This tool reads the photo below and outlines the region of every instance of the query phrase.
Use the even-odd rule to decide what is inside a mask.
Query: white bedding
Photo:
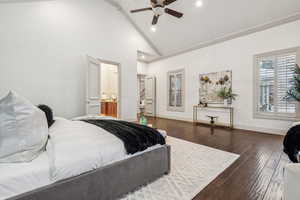
[[[61,118],[56,118],[56,122],[52,126],[49,131],[51,139],[49,141],[47,147],[47,151],[43,153],[37,158],[30,163],[8,164],[0,164],[0,170],[1,174],[0,179],[0,199],[4,199],[45,186],[57,181],[75,176],[94,169],[98,168],[116,161],[128,158],[131,155],[127,155],[123,142],[112,134],[100,128],[90,124],[79,121],[72,121]],[[146,150],[147,151],[158,147],[161,145],[157,145]],[[141,152],[134,155],[137,155],[144,152]]]
[[[127,154],[123,142],[112,134],[96,126],[80,121],[71,121],[63,119],[59,119],[51,128],[50,133],[50,137],[51,137],[49,145],[53,145],[54,170],[52,170],[53,174],[53,180],[56,181],[71,177],[93,169],[98,168],[112,162],[126,157]]]
[[[48,156],[46,152],[44,152],[31,162],[27,163],[4,164],[0,164],[0,199],[5,199],[25,192],[30,191],[43,186],[50,184],[49,163]]]

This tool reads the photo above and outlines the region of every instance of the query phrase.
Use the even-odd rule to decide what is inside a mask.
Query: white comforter
[[[0,199],[4,199],[44,186],[60,180],[75,176],[100,167],[116,161],[124,159],[128,157],[123,143],[120,139],[100,128],[90,124],[78,121],[71,121],[61,118],[57,118],[56,121],[50,129],[50,134],[51,138],[48,143],[47,147],[47,151],[42,154],[36,159],[30,163],[8,164],[0,164]]]
[[[29,163],[9,164],[0,164],[0,200],[5,199],[34,189],[50,184],[49,163],[48,157],[46,152],[42,153],[39,157]]]

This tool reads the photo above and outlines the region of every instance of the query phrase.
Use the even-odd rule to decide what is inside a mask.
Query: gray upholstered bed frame
[[[128,159],[113,163],[109,165],[87,173],[40,188],[9,199],[10,200],[111,200],[116,199],[127,193],[135,190],[140,186],[150,182],[170,172],[170,146],[165,145],[160,147],[132,157]]]

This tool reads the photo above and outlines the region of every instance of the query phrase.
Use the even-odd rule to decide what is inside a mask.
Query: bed
[[[49,131],[50,139],[47,144],[46,151],[39,155],[36,159],[29,163],[7,164],[0,164],[1,177],[0,178],[0,199],[19,200],[64,200],[68,199],[77,200],[104,200],[117,199],[141,186],[162,176],[170,172],[170,147],[167,145],[155,145],[141,152],[128,155],[122,141],[107,131],[91,124],[80,121],[72,121],[57,117],[55,122]]]

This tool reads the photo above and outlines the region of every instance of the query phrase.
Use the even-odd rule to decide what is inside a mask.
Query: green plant
[[[295,69],[294,76],[293,85],[287,92],[286,99],[289,100],[293,100],[300,101],[300,70],[299,65],[296,64]]]
[[[236,100],[236,97],[239,95],[232,93],[232,89],[231,87],[227,89],[228,88],[224,87],[222,88],[221,88],[217,94],[218,96],[219,97],[225,100],[226,99],[232,100]]]

